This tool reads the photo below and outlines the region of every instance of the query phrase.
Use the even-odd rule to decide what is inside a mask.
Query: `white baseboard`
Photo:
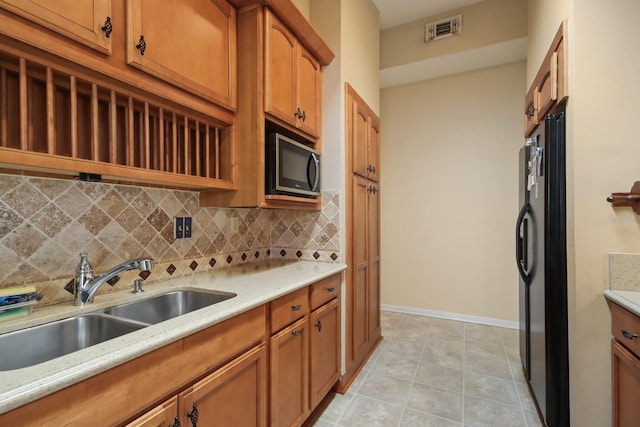
[[[453,320],[486,325],[515,329],[519,329],[519,323],[517,322],[499,319],[446,312],[410,307],[382,304],[380,309],[389,311],[434,317]]]

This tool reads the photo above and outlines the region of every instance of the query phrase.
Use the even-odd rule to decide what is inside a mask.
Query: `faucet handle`
[[[81,253],[80,254],[80,262],[76,268],[76,275],[82,274],[86,277],[92,277],[93,275],[93,268],[88,260],[88,254],[87,252],[83,252]]]

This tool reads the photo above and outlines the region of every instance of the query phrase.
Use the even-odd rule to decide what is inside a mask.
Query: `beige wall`
[[[292,0],[292,2],[308,20],[310,16],[310,10],[311,6],[310,1],[312,0]]]
[[[423,19],[387,29],[381,32],[381,68],[384,69],[423,60],[486,46],[526,36],[527,5],[525,0],[487,0],[470,6],[449,12],[427,19]],[[445,18],[459,13],[463,13],[463,32],[458,36],[448,38],[427,44],[424,43],[424,32],[426,23],[438,18]]]
[[[522,142],[521,110],[525,89],[525,62],[520,62],[384,90],[381,97],[382,113],[382,303],[517,322],[517,275],[513,256],[514,225],[518,209],[518,150]]]

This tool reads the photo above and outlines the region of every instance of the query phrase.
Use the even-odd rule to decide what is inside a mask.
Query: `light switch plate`
[[[184,232],[183,234],[184,238],[191,238],[192,232],[192,218],[190,217],[184,217]]]
[[[175,217],[174,224],[174,231],[175,237],[176,239],[180,239],[184,237],[184,218],[182,217]]]

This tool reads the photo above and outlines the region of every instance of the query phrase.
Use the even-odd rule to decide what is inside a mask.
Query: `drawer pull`
[[[197,427],[197,424],[199,416],[197,406],[194,402],[192,409],[192,411],[187,414],[187,416],[190,420],[192,424],[193,427]]]
[[[628,339],[632,340],[638,337],[638,334],[633,333],[623,330],[621,330],[623,336]]]
[[[322,327],[321,322],[320,320],[317,320],[316,324],[314,326],[317,328],[318,332],[321,332]]]
[[[179,417],[175,417],[174,423],[173,423],[168,427],[181,427],[181,425]]]
[[[335,291],[335,287],[331,287],[327,289],[329,293],[330,292],[334,292]]]
[[[290,308],[294,311],[297,311],[301,309],[303,307],[299,304],[298,305],[294,305]]]
[[[143,35],[140,35],[139,43],[134,46],[139,50],[141,56],[145,55],[145,51],[147,47],[146,42]]]
[[[105,37],[109,39],[113,29],[111,18],[108,16],[107,16],[103,26],[102,25],[101,30],[105,33]]]
[[[294,336],[298,336],[301,335],[302,331],[292,331],[292,335]]]

